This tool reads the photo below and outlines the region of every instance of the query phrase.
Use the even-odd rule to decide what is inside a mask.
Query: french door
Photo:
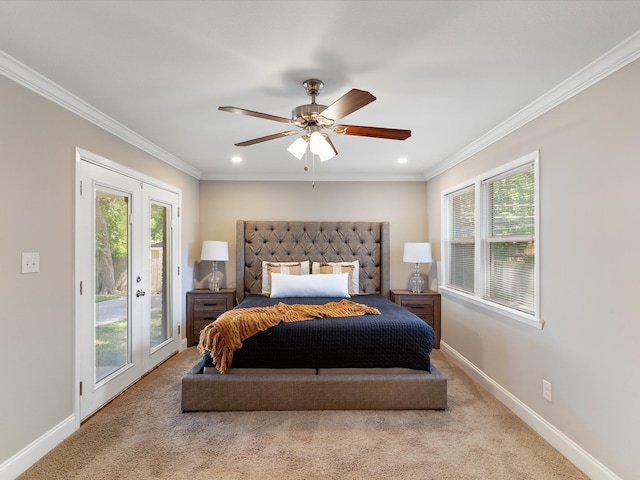
[[[77,287],[76,302],[76,348],[80,420],[85,419],[177,350],[179,346],[180,300],[177,267],[179,257],[178,230],[179,192],[137,178],[134,174],[107,161],[98,162],[87,152],[83,152],[77,164],[78,192],[76,198]]]

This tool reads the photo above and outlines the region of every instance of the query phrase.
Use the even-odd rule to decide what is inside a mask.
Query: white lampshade
[[[312,153],[319,156],[321,161],[325,161],[330,159],[334,157],[337,153],[330,140],[328,135],[315,131],[310,135],[309,146]]]
[[[302,137],[300,137],[291,144],[287,149],[287,150],[299,160],[303,157],[306,151],[307,147],[307,141]]]
[[[203,241],[200,259],[202,260],[217,261],[229,261],[228,243],[224,241]]]
[[[403,262],[412,263],[431,263],[432,259],[430,243],[405,243],[404,245]]]
[[[313,131],[310,136],[309,143],[310,149],[313,154],[319,155],[322,150],[323,152],[325,142],[324,138],[321,133],[317,131]]]
[[[322,134],[325,141],[324,145],[321,152],[319,154],[320,161],[323,162],[328,160],[336,156],[337,152],[330,139],[327,134]]]

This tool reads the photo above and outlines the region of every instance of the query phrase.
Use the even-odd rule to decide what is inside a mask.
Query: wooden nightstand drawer
[[[206,311],[195,311],[193,315],[194,324],[198,322],[202,323],[203,322],[210,323],[216,320],[220,315],[227,310],[208,310]]]
[[[198,343],[201,330],[214,321],[224,312],[231,309],[235,306],[236,290],[231,288],[226,288],[219,291],[213,291],[204,289],[188,291],[186,295],[187,323],[187,330],[186,334],[188,345],[193,345]]]
[[[430,316],[420,315],[416,315],[426,323],[430,325],[435,331],[435,316],[431,315]]]
[[[227,304],[227,299],[222,297],[213,297],[209,296],[206,298],[196,298],[194,305],[194,314],[198,315],[199,313],[204,312],[223,312],[228,309]]]
[[[435,310],[433,301],[426,301],[423,299],[416,299],[405,297],[401,299],[400,305],[407,309],[413,313],[418,316],[423,316],[427,315],[432,316]]]
[[[441,324],[440,310],[441,300],[441,295],[437,292],[428,290],[415,294],[408,290],[390,290],[390,299],[417,316],[432,327],[435,333],[435,341],[434,348],[440,348]]]

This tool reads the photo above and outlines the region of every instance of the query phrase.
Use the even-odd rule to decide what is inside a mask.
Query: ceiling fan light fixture
[[[307,148],[307,142],[304,137],[300,137],[291,144],[287,149],[289,152],[299,160],[301,160],[305,153]]]
[[[324,142],[321,153],[319,153],[319,157],[321,162],[326,161],[336,156],[337,152],[332,142],[327,134],[322,134]]]
[[[325,161],[330,159],[337,155],[337,152],[333,146],[327,134],[320,133],[316,128],[311,134],[309,139],[309,143],[310,149],[313,154],[318,155],[321,161]]]
[[[334,158],[338,153],[328,134],[320,132],[323,128],[340,135],[346,135],[401,140],[405,140],[411,136],[411,131],[407,130],[351,125],[335,125],[335,122],[367,105],[377,99],[370,92],[357,89],[353,89],[328,106],[316,104],[315,98],[323,87],[323,82],[317,79],[309,79],[302,83],[311,99],[311,103],[295,107],[290,118],[283,117],[231,106],[220,106],[218,110],[289,124],[303,130],[303,136],[292,143],[287,150],[299,160],[306,155],[308,145],[313,155],[318,156],[321,162]],[[257,138],[233,144],[237,146],[247,146],[288,136],[300,134],[300,130],[289,130]]]
[[[324,144],[326,144],[325,140],[321,133],[316,128],[312,130],[310,135],[309,142],[310,149],[313,154],[318,155],[322,152],[324,148]]]

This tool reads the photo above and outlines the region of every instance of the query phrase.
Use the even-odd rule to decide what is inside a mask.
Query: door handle
[[[137,290],[136,295],[138,297],[145,296],[145,294],[146,292],[141,290]]]

